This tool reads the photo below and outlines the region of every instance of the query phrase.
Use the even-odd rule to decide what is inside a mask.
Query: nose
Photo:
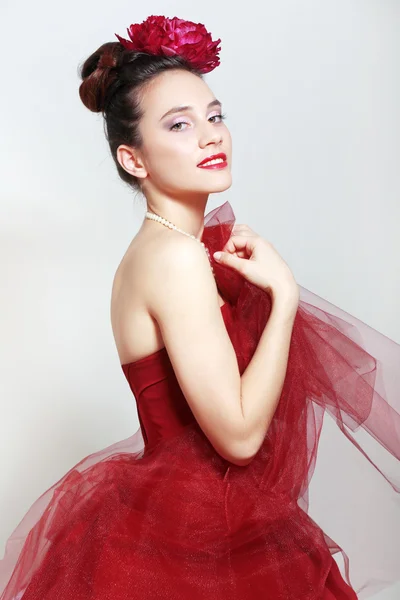
[[[203,133],[200,137],[199,142],[200,147],[204,147],[210,144],[220,144],[223,139],[222,131],[218,131],[216,124],[208,122],[203,131]]]

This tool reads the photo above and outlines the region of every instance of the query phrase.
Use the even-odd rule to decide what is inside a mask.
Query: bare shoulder
[[[183,304],[186,300],[191,303],[200,304],[208,301],[214,304],[218,301],[218,290],[206,252],[203,246],[194,240],[178,234],[168,238],[163,245],[162,250],[153,255],[151,261],[148,265],[149,273],[147,294],[149,311],[156,316],[160,310],[167,309],[169,305],[168,300],[178,296]]]
[[[165,286],[167,281],[182,268],[188,268],[191,276],[191,284],[194,285],[203,270],[203,275],[211,276],[211,268],[204,248],[197,242],[178,233],[164,230],[153,236],[142,234],[135,236],[117,269],[113,281],[112,298],[117,299],[121,292],[127,293],[137,307],[141,306],[151,312],[151,308],[156,302],[164,299]]]

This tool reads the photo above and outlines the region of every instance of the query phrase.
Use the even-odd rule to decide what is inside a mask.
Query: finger
[[[222,250],[232,254],[240,252],[251,254],[253,249],[254,240],[251,236],[233,235],[229,239]]]
[[[245,268],[248,261],[237,256],[224,251],[221,251],[214,253],[214,259],[219,263],[235,269],[237,271],[244,273]]]
[[[226,251],[233,255],[235,255],[241,258],[246,258],[248,253],[245,245],[244,244],[242,249],[238,244],[234,242],[230,244],[229,245],[229,241],[223,248],[223,251]]]

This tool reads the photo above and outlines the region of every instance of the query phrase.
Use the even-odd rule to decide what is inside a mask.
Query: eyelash
[[[186,122],[182,121],[176,123],[169,128],[172,131],[182,131],[182,129],[175,129],[173,128],[180,124],[187,124]],[[224,114],[220,114],[214,115],[211,117],[210,118],[220,117],[221,121],[218,122],[221,123],[225,118],[226,120],[226,113],[222,113]]]

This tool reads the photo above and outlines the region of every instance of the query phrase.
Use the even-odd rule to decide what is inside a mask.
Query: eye
[[[182,128],[176,129],[176,128],[178,125],[189,124],[183,121],[182,121],[176,123],[172,126],[170,128],[171,131],[182,131]],[[213,115],[210,119],[220,118],[220,121],[217,122],[222,122],[225,118],[226,120],[226,113],[222,114]]]
[[[220,114],[214,115],[211,117],[209,118],[214,118],[218,117],[222,120],[218,122],[222,122],[225,118],[226,120],[226,113],[223,114]]]
[[[183,122],[178,122],[176,123],[171,127],[170,128],[171,131],[180,131],[183,129],[174,129],[179,125],[186,124],[188,123],[181,121]]]

